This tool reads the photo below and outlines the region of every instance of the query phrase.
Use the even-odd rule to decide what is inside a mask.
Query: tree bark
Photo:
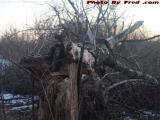
[[[73,63],[69,65],[69,95],[70,99],[69,97],[70,103],[69,102],[70,108],[70,112],[69,110],[70,114],[69,112],[70,116],[69,114],[70,117],[70,120],[78,120],[78,96],[77,81],[77,71],[78,65],[74,63]]]

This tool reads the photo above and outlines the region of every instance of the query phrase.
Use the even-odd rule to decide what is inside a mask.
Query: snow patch
[[[5,100],[9,100],[13,99],[14,95],[10,93],[5,93],[7,94],[2,94],[2,99]]]
[[[124,120],[137,120],[130,117],[130,116],[127,116],[122,119]]]
[[[10,61],[6,59],[0,58],[0,64],[9,66],[11,63]]]
[[[26,112],[30,112],[32,109],[32,105],[23,105],[25,106],[15,107],[11,108],[10,111],[17,111]]]
[[[27,112],[33,111],[32,110],[32,97],[30,96],[24,96],[17,94],[19,95],[14,95],[10,93],[1,93],[1,97],[0,101],[1,103],[3,99],[4,103],[4,104],[11,107],[9,110],[12,111]],[[39,100],[39,96],[34,96],[34,103],[35,107],[36,107]]]

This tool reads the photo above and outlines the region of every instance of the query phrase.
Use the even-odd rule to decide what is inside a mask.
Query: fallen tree
[[[91,120],[97,119],[101,116],[103,120],[107,114],[106,112],[101,115],[101,113],[95,116],[93,111],[90,112],[91,116],[87,116],[85,112],[86,110],[90,111],[90,107],[96,106],[94,107],[102,106],[98,109],[104,110],[107,105],[106,101],[107,95],[102,93],[107,93],[114,88],[130,82],[136,82],[143,79],[145,83],[150,84],[158,84],[158,80],[154,77],[148,74],[142,73],[144,72],[134,70],[123,65],[119,61],[115,59],[114,55],[106,53],[102,53],[96,59],[85,47],[84,53],[83,53],[81,74],[87,76],[87,78],[83,77],[77,81],[77,73],[79,60],[81,56],[80,52],[82,48],[77,46],[77,44],[70,42],[65,43],[61,43],[62,47],[57,47],[57,45],[54,45],[55,48],[51,48],[47,55],[43,56],[37,56],[39,57],[34,56],[22,59],[20,65],[25,68],[30,70],[37,81],[43,89],[40,94],[41,98],[39,111],[40,113],[39,119],[42,120],[46,119],[49,120],[55,119],[56,120],[60,119],[63,120],[73,120],[78,119],[77,116],[84,120],[93,119]],[[108,86],[103,87],[106,83],[105,79],[102,76],[103,80],[98,74],[98,71],[95,69],[100,67],[101,65],[112,68],[116,71],[120,72],[125,76],[127,76],[129,80],[121,81],[112,85],[113,86]],[[84,101],[87,96],[91,98],[90,94],[93,94],[97,104],[93,105],[92,100]],[[87,103],[91,104],[88,106],[86,106]]]
[[[108,10],[109,8],[102,10],[102,6],[98,6],[98,15],[93,24],[89,21],[86,11],[88,11],[84,7],[82,2],[82,11],[80,12],[72,1],[68,0],[69,4],[73,8],[74,12],[73,15],[70,15],[69,10],[65,7],[68,16],[71,20],[61,18],[61,14],[57,7],[50,5],[53,9],[59,21],[59,26],[63,32],[61,34],[54,36],[57,40],[56,44],[51,48],[47,55],[42,55],[38,57],[34,56],[22,59],[20,63],[21,66],[31,71],[33,77],[39,84],[42,89],[40,96],[41,96],[40,107],[39,109],[40,113],[39,119],[42,120],[97,120],[116,119],[111,114],[109,106],[110,106],[109,100],[116,96],[109,97],[115,89],[124,90],[120,87],[122,87],[133,82],[137,85],[137,82],[142,81],[146,84],[158,85],[158,81],[155,77],[149,74],[139,70],[133,69],[123,64],[118,60],[116,54],[115,56],[114,50],[120,42],[124,43],[126,37],[133,32],[143,25],[143,21],[138,21],[125,30],[122,29],[118,34],[116,33],[117,29],[118,20],[117,16],[110,16],[110,14],[115,14],[114,9]],[[108,74],[107,68],[110,68],[115,71],[121,74],[123,79],[116,82],[108,83],[109,77],[104,75]],[[124,108],[131,110],[135,110],[125,105]],[[97,29],[102,26],[104,28]],[[123,109],[119,107],[118,109]]]

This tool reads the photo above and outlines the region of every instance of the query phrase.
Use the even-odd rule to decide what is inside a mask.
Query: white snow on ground
[[[8,60],[3,58],[2,59],[0,54],[0,56],[0,64],[4,65],[8,65],[8,66],[12,63]]]
[[[6,94],[2,94],[2,99],[7,100],[13,99],[14,95],[10,93],[4,93]]]
[[[32,109],[32,97],[30,96],[14,95],[10,93],[1,93],[1,97],[0,101],[1,103],[3,98],[3,100],[5,105],[6,105],[11,107],[10,111],[14,111],[25,112],[30,112]],[[34,96],[35,105],[36,107],[36,104],[39,99],[39,98],[38,96]]]
[[[127,116],[122,119],[124,120],[137,120],[130,117],[130,116]]]
[[[21,99],[20,98],[22,99],[25,98],[25,97],[18,94],[19,95],[14,95],[14,99],[15,98]]]
[[[22,111],[26,112],[30,112],[32,109],[32,105],[23,105],[25,106],[15,107],[11,108],[10,111],[19,111],[24,112]]]
[[[159,120],[160,120],[160,112],[158,111],[154,111],[150,110],[149,112],[149,110],[147,111],[143,110],[145,111],[141,111],[140,116],[139,114],[140,118],[142,118],[144,120],[151,120],[149,119],[156,120],[154,119]],[[135,115],[128,114],[124,112],[123,111],[124,115],[123,120],[139,120],[134,118],[133,117],[131,117]]]
[[[0,63],[2,64],[9,65],[11,63],[9,61],[4,59],[0,59]]]
[[[17,105],[26,104],[26,101],[25,101],[21,99],[16,99],[18,100],[11,100],[11,104],[13,105]]]
[[[24,105],[22,106],[17,107],[13,107],[9,110],[11,111],[15,111],[28,112],[32,111],[32,105]],[[36,106],[38,105],[34,104],[35,107],[38,107]]]

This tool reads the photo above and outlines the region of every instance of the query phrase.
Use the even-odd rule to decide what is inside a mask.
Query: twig
[[[131,82],[140,82],[144,80],[141,79],[131,79],[127,80],[124,80],[117,83],[115,83],[107,88],[108,92],[109,91],[121,85]]]

